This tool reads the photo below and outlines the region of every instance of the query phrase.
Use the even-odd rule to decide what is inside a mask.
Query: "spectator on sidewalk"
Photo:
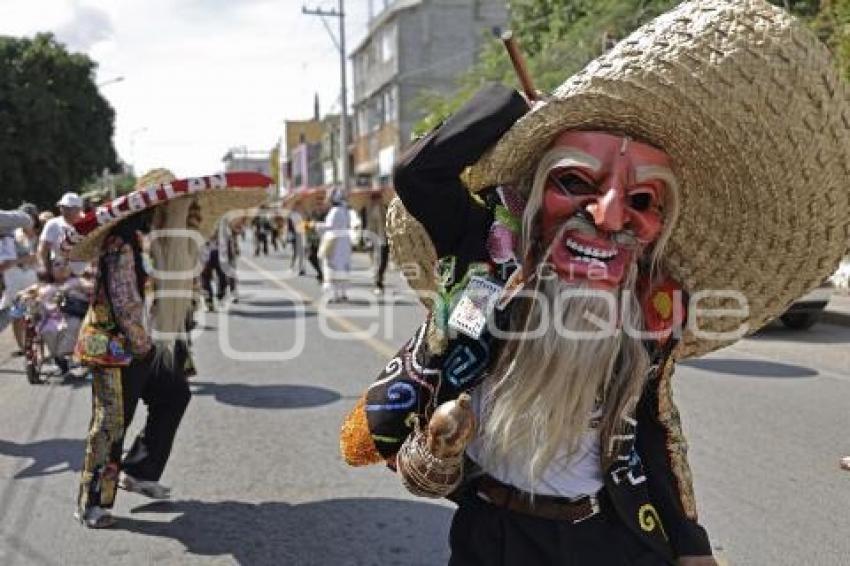
[[[92,287],[91,283],[73,274],[66,258],[60,256],[54,259],[51,271],[53,279],[39,290],[39,298],[43,306],[45,315],[38,328],[50,355],[64,376],[68,375],[70,357],[73,352],[83,317],[88,309]]]
[[[18,266],[19,258],[18,248],[15,237],[15,230],[22,228],[30,228],[33,224],[33,219],[27,210],[20,209],[11,211],[0,211],[0,280],[3,284],[4,292],[0,304],[0,333],[11,322],[10,310],[14,295],[10,296],[5,290],[10,288],[17,293],[17,282],[12,279],[15,273],[14,269]],[[7,284],[7,273],[10,279]]]
[[[50,273],[53,258],[59,253],[59,247],[65,234],[82,215],[83,201],[77,193],[67,191],[57,203],[60,215],[49,220],[44,224],[39,243],[38,254],[41,265],[46,272]],[[89,264],[85,262],[74,261],[70,266],[73,273],[78,276],[83,274]]]
[[[16,263],[6,269],[2,276],[4,287],[3,293],[0,299],[0,311],[12,308],[19,292],[28,287],[37,283],[38,279],[37,270],[38,266],[37,251],[40,224],[37,206],[26,202],[19,209],[29,215],[32,220],[32,225],[17,228],[14,233],[17,257]],[[22,320],[16,318],[12,323],[15,336],[19,349],[23,350],[25,326]],[[2,331],[2,323],[0,323],[0,331]]]

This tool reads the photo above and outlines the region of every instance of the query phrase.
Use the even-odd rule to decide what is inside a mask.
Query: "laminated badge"
[[[472,276],[462,296],[453,310],[448,322],[449,328],[466,335],[476,340],[480,338],[486,326],[493,309],[503,290],[502,286],[491,280],[478,276]]]

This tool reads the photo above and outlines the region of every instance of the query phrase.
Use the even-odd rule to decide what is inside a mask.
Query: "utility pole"
[[[350,178],[348,154],[348,123],[346,63],[344,0],[338,0],[338,9],[324,10],[320,8],[310,9],[302,6],[302,13],[308,15],[319,16],[340,54],[341,100],[340,125],[340,150],[342,191],[347,197],[350,187]],[[333,33],[325,17],[334,17],[339,19],[339,40]]]

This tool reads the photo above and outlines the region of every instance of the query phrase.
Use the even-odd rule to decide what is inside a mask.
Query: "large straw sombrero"
[[[159,168],[140,178],[137,190],[95,208],[73,225],[74,230],[68,232],[62,246],[62,251],[74,260],[89,261],[97,257],[105,237],[119,222],[132,215],[180,198],[193,198],[198,207],[199,216],[196,228],[205,239],[214,233],[217,222],[227,211],[252,208],[266,201],[269,196],[268,188],[273,185],[273,179],[261,174],[250,172],[232,172],[203,177],[175,180],[170,172]]]
[[[549,101],[520,119],[483,158],[462,176],[471,190],[516,182],[529,174],[554,137],[564,129],[621,131],[665,149],[672,157],[679,185],[681,210],[663,259],[665,269],[682,284],[692,298],[702,291],[737,291],[745,296],[749,307],[745,316],[695,317],[696,326],[686,329],[677,357],[692,357],[731,343],[735,337],[711,335],[739,328],[742,322],[751,333],[783,312],[793,300],[824,281],[850,247],[850,118],[847,95],[827,51],[812,32],[786,12],[761,0],[703,0],[686,2],[637,30],[558,88]],[[736,308],[739,301],[727,297],[701,299],[699,308]],[[427,257],[416,243],[392,240],[403,256]],[[409,233],[416,229],[414,219],[394,220]]]

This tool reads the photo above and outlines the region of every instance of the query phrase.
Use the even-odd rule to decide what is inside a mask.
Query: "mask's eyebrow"
[[[641,183],[650,180],[662,180],[667,186],[668,190],[674,190],[677,185],[676,177],[671,169],[667,167],[658,165],[648,165],[646,166],[640,166],[635,168],[635,183]]]
[[[558,148],[558,151],[561,156],[552,166],[549,171],[562,168],[577,167],[589,170],[593,172],[598,172],[602,166],[601,161],[593,156],[576,148],[569,147],[567,148]]]

